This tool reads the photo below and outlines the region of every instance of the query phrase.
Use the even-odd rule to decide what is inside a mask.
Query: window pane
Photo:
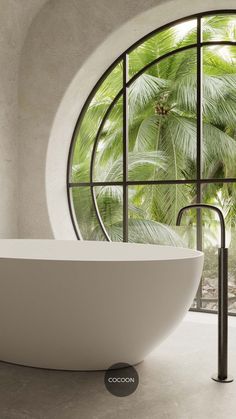
[[[102,131],[99,139],[95,157],[94,172],[94,176],[93,180],[101,182],[122,181],[123,179],[123,95],[116,104],[115,104],[106,120],[104,127]]]
[[[194,179],[196,175],[196,48],[176,54],[153,66],[132,83],[129,89],[129,180],[167,180]]]
[[[122,87],[123,83],[123,68],[122,63],[119,63],[111,72],[99,88],[91,101],[80,125],[77,130],[74,150],[73,155],[71,181],[74,182],[84,182],[89,181],[90,161],[95,138],[101,122],[109,106]]]
[[[95,190],[98,207],[101,217],[107,232],[112,241],[123,241],[123,188],[120,186],[103,186],[101,187],[94,187]]]
[[[203,165],[203,178],[217,178],[236,177],[236,167],[235,163],[236,159],[236,47],[228,46],[212,46],[203,48],[203,149],[202,161]]]
[[[183,23],[177,24],[167,29],[161,31],[144,42],[132,51],[129,55],[129,76],[131,77],[135,74],[146,65],[154,60],[175,49],[180,48],[184,46],[196,43],[196,29],[197,23],[196,18],[192,20],[187,20]]]
[[[236,252],[236,183],[226,183],[224,184],[204,184],[203,189],[203,202],[212,204],[221,209],[224,215],[226,223],[226,233],[227,231],[226,245],[229,249],[228,271],[229,285],[229,312],[236,312],[236,260],[235,256]],[[217,295],[217,287],[218,273],[217,262],[218,248],[220,244],[220,225],[216,214],[209,211],[203,211],[204,239],[205,264],[206,268],[203,275],[203,289],[204,297],[209,299],[203,303],[203,308],[216,309],[217,305],[216,299]]]
[[[91,191],[89,187],[75,187],[71,189],[73,205],[75,220],[76,220],[82,237],[81,238],[85,240],[105,240],[104,236],[97,219],[92,200]]]
[[[153,243],[186,247],[194,247],[196,234],[195,225],[195,214],[190,212],[184,215],[182,221],[182,227],[176,227],[176,219],[179,210],[190,202],[195,198],[196,192],[194,185],[143,185],[141,186],[133,186],[129,187],[129,241],[134,241],[144,243]]]
[[[202,20],[203,37],[203,41],[236,41],[236,14],[225,14],[221,15],[216,15],[204,17]]]

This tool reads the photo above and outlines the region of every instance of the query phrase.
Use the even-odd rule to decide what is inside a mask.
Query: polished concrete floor
[[[120,398],[113,396],[105,389],[103,381],[103,372],[66,372],[42,370],[0,363],[0,419],[171,419],[236,419],[236,381],[230,384],[219,384],[210,379],[212,373],[216,372],[216,316],[193,313],[189,313],[175,332],[141,364],[137,366],[140,382],[138,389],[129,397]],[[236,379],[236,318],[230,320],[230,371]]]

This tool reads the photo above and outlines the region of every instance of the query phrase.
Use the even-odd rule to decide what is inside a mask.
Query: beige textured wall
[[[35,14],[46,0],[0,0],[0,105],[0,238],[17,237],[18,233],[18,190],[17,186],[18,172],[18,143],[19,139],[17,122],[18,120],[18,101],[17,97],[18,83],[18,74],[20,55],[23,43],[29,26]]]
[[[62,238],[74,237],[69,217],[66,198],[65,177],[66,160],[71,134],[80,109],[93,85],[111,62],[124,50],[142,35],[171,20],[204,10],[224,8],[236,8],[235,0],[200,0],[193,2],[185,0],[50,0],[0,0],[0,5],[4,5],[4,15],[0,18],[9,31],[4,32],[3,51],[1,59],[4,64],[4,70],[0,69],[0,99],[4,104],[0,124],[1,161],[0,176],[1,188],[4,192],[4,200],[1,199],[0,235],[8,237],[17,235],[17,223],[19,228],[18,233],[20,237],[43,238],[53,237]],[[18,111],[19,123],[17,127],[17,85],[18,87]],[[10,48],[6,47],[7,33],[10,40]],[[3,120],[8,125],[5,129]]]

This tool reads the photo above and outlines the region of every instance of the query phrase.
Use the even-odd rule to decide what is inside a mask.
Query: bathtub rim
[[[126,262],[167,262],[185,260],[196,259],[204,257],[204,252],[197,250],[188,248],[154,244],[132,243],[98,241],[57,240],[50,239],[0,239],[0,260],[10,260],[39,261],[70,262],[89,263]],[[12,242],[15,244],[41,244],[58,242],[66,244],[72,243],[79,247],[84,245],[88,247],[88,253],[89,257],[84,257],[80,254],[79,249],[76,249],[77,254],[73,255],[64,253],[63,255],[51,254],[49,248],[49,252],[46,256],[40,255],[30,254],[30,247],[29,250],[29,254],[7,254],[6,251],[2,253],[1,245],[6,243],[11,244]],[[114,251],[118,250],[125,247],[134,248],[133,251],[138,249],[143,250],[149,248],[149,250],[146,255],[142,253],[142,256],[136,255],[136,257],[132,254],[128,257],[121,256],[114,252],[114,256],[106,257],[106,246],[111,246],[115,247]],[[169,249],[173,252],[173,250],[180,251],[180,255],[168,255],[168,257],[158,257],[158,247],[162,252]],[[97,246],[104,246],[104,256],[94,254],[90,255],[95,250]],[[150,255],[150,250],[154,251],[154,246],[157,251],[157,257]],[[92,251],[89,248],[91,245]],[[25,249],[23,253],[27,250]]]

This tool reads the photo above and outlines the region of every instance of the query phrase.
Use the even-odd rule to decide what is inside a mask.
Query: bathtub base
[[[38,369],[42,370],[53,371],[67,371],[88,372],[105,371],[113,365],[115,364],[111,364],[108,368],[97,368],[93,369],[89,368],[70,368],[56,367],[58,368],[52,367],[48,367],[33,365],[26,363],[22,363],[10,361],[8,361],[0,359],[0,362],[5,364],[14,365],[21,367]],[[128,364],[133,366],[135,366],[134,367],[139,365],[140,364],[145,361],[144,359],[142,360],[134,363]],[[116,362],[116,364],[121,363],[127,363],[123,361],[118,361],[120,362]]]

